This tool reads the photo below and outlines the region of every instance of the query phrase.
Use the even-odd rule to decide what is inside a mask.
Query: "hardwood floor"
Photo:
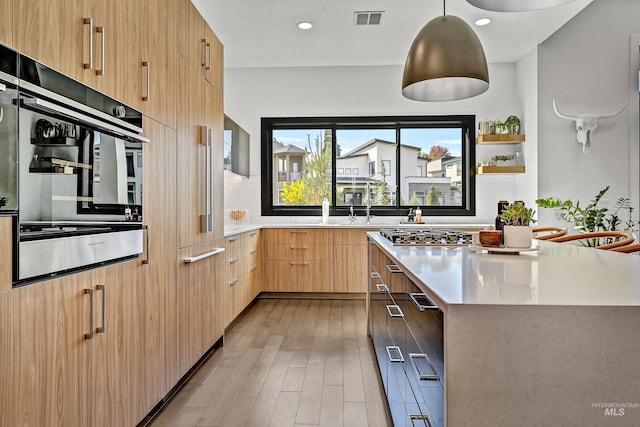
[[[269,426],[316,427],[387,427],[391,425],[370,339],[366,334],[365,300],[258,299],[254,306],[233,323],[226,333],[223,347],[217,350],[153,423],[152,427],[168,426],[191,427],[264,427]]]

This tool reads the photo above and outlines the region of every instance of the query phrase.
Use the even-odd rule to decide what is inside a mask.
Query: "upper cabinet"
[[[172,128],[176,129],[176,107],[177,87],[175,83],[177,75],[177,27],[178,3],[174,0],[142,0],[142,5],[140,18],[141,32],[141,55],[140,68],[141,72],[140,109],[147,115]]]
[[[0,13],[0,43],[4,44],[8,46],[12,46],[13,44],[12,25],[13,27],[12,13],[15,2],[15,0],[0,0],[0,9],[3,13]]]
[[[139,32],[140,0],[31,0],[23,0],[13,11],[13,47],[25,54],[51,67],[135,108],[139,108],[140,64],[140,37]]]
[[[223,92],[223,47],[219,40],[195,7],[190,0],[181,0],[182,13],[179,14],[183,20],[183,27],[186,29],[180,34],[179,47],[180,55],[193,67],[199,69],[205,79],[219,91]]]

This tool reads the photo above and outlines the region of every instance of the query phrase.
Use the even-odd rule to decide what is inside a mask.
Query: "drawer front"
[[[242,250],[243,234],[236,234],[238,235],[233,235],[225,238],[225,251],[227,257],[236,256],[240,254]]]
[[[267,261],[265,267],[266,282],[265,287],[265,291],[298,292],[332,292],[333,284],[333,262],[329,261]]]
[[[245,233],[244,234],[244,238],[243,245],[244,243],[243,251],[248,253],[259,248],[261,242],[260,235],[260,230],[255,230]]]
[[[225,268],[225,275],[227,282],[232,279],[237,279],[243,271],[242,261],[241,257],[236,255],[226,258],[225,263],[226,261]]]
[[[266,246],[266,260],[307,260],[320,261],[333,260],[333,246],[302,243],[291,243],[287,245],[276,245],[269,243]]]
[[[273,260],[333,260],[333,230],[329,229],[296,229],[269,229],[265,230],[266,252],[266,259]]]
[[[363,229],[359,228],[357,229],[334,229],[334,241],[336,245],[367,245],[367,240],[366,233],[370,231],[377,231],[377,229]]]

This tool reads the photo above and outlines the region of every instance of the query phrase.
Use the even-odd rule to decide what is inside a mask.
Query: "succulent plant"
[[[528,226],[536,221],[533,217],[535,211],[531,208],[527,208],[524,204],[520,203],[513,203],[504,208],[501,214],[501,218],[505,225],[518,226]]]

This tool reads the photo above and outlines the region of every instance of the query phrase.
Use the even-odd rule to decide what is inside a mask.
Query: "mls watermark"
[[[597,402],[592,404],[592,408],[604,409],[604,416],[624,416],[626,411],[627,413],[629,409],[636,409],[640,408],[640,403],[620,402]]]

